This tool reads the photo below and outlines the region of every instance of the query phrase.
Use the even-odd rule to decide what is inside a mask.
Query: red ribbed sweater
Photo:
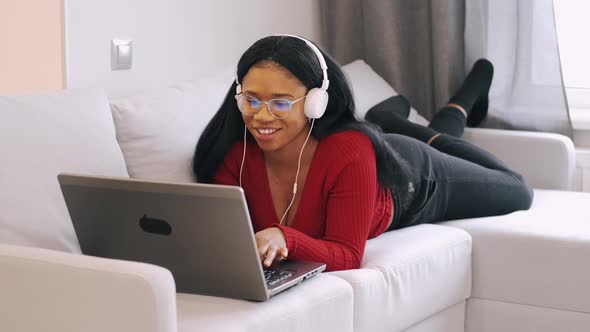
[[[266,169],[263,151],[252,141],[248,141],[246,158],[242,176],[242,182],[255,232],[271,227],[278,227],[284,232],[290,259],[298,259],[325,263],[329,271],[359,268],[367,239],[372,238],[384,232],[392,216],[392,200],[390,192],[377,183],[375,156],[371,142],[366,135],[355,131],[344,131],[322,139],[319,143],[306,178],[300,202],[294,218],[290,226],[279,225],[279,217],[274,209]],[[243,141],[233,145],[214,177],[213,182],[218,184],[239,185],[239,173],[243,149]]]

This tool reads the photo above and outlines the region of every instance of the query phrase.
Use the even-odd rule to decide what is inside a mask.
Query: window
[[[590,2],[586,1],[572,0],[554,0],[555,13],[557,32],[562,68],[562,72],[573,125],[575,130],[590,130],[590,45],[586,35],[590,28],[590,19],[587,14],[590,12]]]

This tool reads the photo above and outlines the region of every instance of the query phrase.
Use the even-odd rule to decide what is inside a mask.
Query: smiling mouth
[[[277,129],[256,129],[259,134],[265,135],[269,135],[273,134],[279,130]]]

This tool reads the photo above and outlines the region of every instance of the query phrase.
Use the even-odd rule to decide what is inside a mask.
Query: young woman
[[[487,95],[492,74],[491,64],[484,60],[478,62],[459,91],[447,106],[438,112],[428,127],[413,124],[398,114],[398,110],[381,105],[367,113],[367,118],[380,126],[356,119],[352,94],[347,80],[341,69],[330,57],[302,38],[293,36],[270,36],[257,41],[242,56],[237,67],[237,76],[223,103],[200,137],[194,158],[194,170],[199,182],[242,186],[244,190],[256,235],[257,246],[264,266],[269,267],[274,261],[288,258],[324,262],[330,271],[360,268],[366,241],[387,231],[422,223],[431,223],[444,220],[498,215],[529,208],[532,200],[532,191],[522,178],[489,153],[459,139],[467,120],[478,122],[484,117],[487,109]]]

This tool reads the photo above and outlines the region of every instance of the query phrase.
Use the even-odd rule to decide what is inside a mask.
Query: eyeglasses
[[[285,119],[289,115],[292,110],[292,106],[299,101],[306,97],[304,96],[299,98],[293,101],[286,99],[273,99],[266,102],[260,101],[254,97],[240,94],[235,96],[237,101],[238,108],[243,115],[250,116],[254,116],[260,111],[262,104],[266,104],[269,112],[274,118],[279,119]]]

